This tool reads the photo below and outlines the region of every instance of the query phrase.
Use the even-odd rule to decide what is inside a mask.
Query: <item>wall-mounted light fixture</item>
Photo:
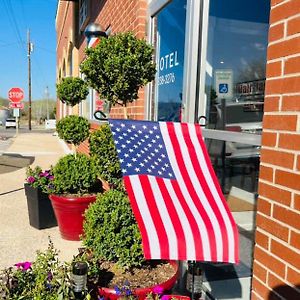
[[[106,37],[109,35],[104,31],[103,31],[100,25],[96,23],[90,23],[86,28],[84,32],[85,35],[88,39],[92,37]]]

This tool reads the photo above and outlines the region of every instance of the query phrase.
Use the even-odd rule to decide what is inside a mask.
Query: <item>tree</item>
[[[61,102],[65,103],[68,105],[74,106],[79,103],[87,97],[89,90],[88,92],[88,87],[84,81],[80,78],[76,77],[65,77],[67,78],[62,78],[62,81],[56,85],[57,89],[57,95]]]
[[[86,58],[81,64],[80,68],[82,73],[85,74],[87,83],[97,91],[101,97],[105,99],[112,105],[119,104],[125,107],[124,111],[125,117],[127,117],[126,106],[128,102],[132,102],[138,98],[138,92],[139,88],[145,85],[149,82],[153,80],[156,72],[155,65],[152,59],[153,48],[143,40],[137,38],[130,32],[121,33],[111,36],[106,39],[101,39],[100,43],[94,48],[90,48],[86,49]]]

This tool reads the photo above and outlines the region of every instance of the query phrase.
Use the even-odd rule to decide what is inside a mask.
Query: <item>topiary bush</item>
[[[55,190],[54,194],[74,194],[83,195],[83,194],[96,192],[100,185],[97,181],[97,173],[95,165],[93,159],[83,154],[77,154],[76,156],[73,154],[69,154],[59,159],[59,160],[52,170],[54,177],[53,183]]]
[[[91,133],[89,140],[90,150],[90,154],[94,159],[97,167],[98,173],[100,178],[108,182],[111,188],[122,190],[124,189],[123,185],[122,174],[117,153],[109,125],[105,124],[105,125],[100,126],[100,128]]]
[[[81,79],[77,77],[65,77],[67,78],[62,78],[62,81],[56,85],[57,91],[57,95],[61,102],[68,104],[66,105],[74,106],[79,103],[83,100],[85,100],[89,92],[87,84]]]
[[[89,133],[90,127],[90,125],[87,119],[83,117],[75,115],[71,115],[65,117],[58,121],[56,128],[59,137],[65,141],[74,145],[77,146],[89,137],[90,131]]]
[[[140,232],[132,211],[128,197],[124,192],[115,190],[110,190],[102,194],[98,194],[96,202],[95,202],[89,206],[85,213],[85,220],[83,228],[84,233],[83,238],[83,244],[90,249],[95,257],[115,262],[119,265],[125,268],[137,267],[142,265],[144,260],[141,243],[141,237]]]
[[[117,103],[126,106],[127,102],[132,102],[138,98],[138,92],[139,88],[145,85],[149,82],[153,80],[156,72],[155,64],[152,59],[153,49],[145,40],[138,39],[129,31],[124,33],[120,33],[110,36],[106,39],[101,39],[100,43],[95,47],[86,49],[86,58],[81,64],[80,68],[82,73],[86,75],[85,79],[91,87],[98,91],[101,97],[105,99],[112,105]]]

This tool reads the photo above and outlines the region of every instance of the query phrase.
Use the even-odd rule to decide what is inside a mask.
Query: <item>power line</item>
[[[19,28],[14,15],[14,11],[12,7],[10,0],[4,0],[4,2],[3,2],[8,15],[10,21],[14,29],[18,40],[20,45],[24,51],[25,53],[26,51],[23,40],[22,40]]]

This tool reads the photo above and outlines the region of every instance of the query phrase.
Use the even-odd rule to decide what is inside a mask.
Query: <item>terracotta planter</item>
[[[57,225],[57,223],[51,203],[49,199],[48,194],[42,192],[41,188],[34,188],[28,184],[24,184],[26,199],[27,197],[27,203],[29,219],[29,222],[31,226],[37,229],[43,229],[55,226]]]
[[[163,289],[163,291],[167,291],[171,289],[175,284],[179,274],[179,267],[176,261],[170,261],[170,263],[173,267],[175,271],[175,274],[170,278],[166,281],[157,285],[143,288],[139,288],[135,289],[131,292],[135,295],[141,300],[145,299],[148,294],[152,292],[158,287],[159,287]],[[106,299],[115,300],[123,296],[121,295],[117,295],[115,289],[103,287],[99,287],[98,290],[99,295],[105,298]]]
[[[75,241],[80,240],[80,236],[83,231],[83,222],[84,218],[83,214],[88,207],[90,203],[95,202],[96,198],[96,195],[82,196],[74,196],[70,197],[62,195],[55,195],[53,194],[49,196],[52,204],[58,224],[61,236],[63,239]]]

